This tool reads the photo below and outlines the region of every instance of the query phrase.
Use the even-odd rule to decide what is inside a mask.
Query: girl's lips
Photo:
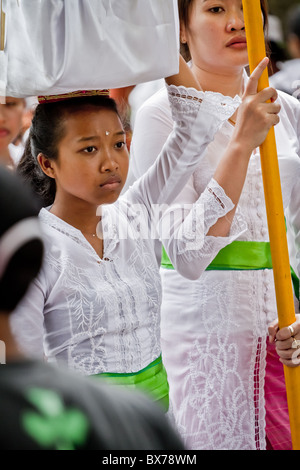
[[[7,137],[9,135],[9,131],[8,130],[4,128],[0,128],[0,138]]]
[[[246,48],[247,46],[247,42],[245,37],[239,36],[240,37],[236,36],[237,37],[233,37],[227,44],[227,47],[242,48]]]
[[[118,177],[110,177],[112,178],[108,178],[105,182],[100,185],[101,188],[110,189],[117,189],[121,183],[121,179]]]
[[[247,47],[247,43],[245,42],[235,42],[237,43],[233,43],[228,46],[228,47],[238,49],[246,49]]]
[[[106,183],[102,185],[101,184],[101,188],[111,190],[117,189],[120,185],[120,181],[111,183]]]

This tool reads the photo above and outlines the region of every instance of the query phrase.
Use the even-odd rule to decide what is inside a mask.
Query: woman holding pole
[[[241,195],[237,198],[236,211],[220,219],[211,228],[210,219],[215,216],[208,207],[198,207],[206,236],[191,250],[182,250],[181,223],[173,222],[179,227],[175,237],[163,240],[164,248],[161,273],[163,282],[162,331],[162,350],[170,385],[170,395],[178,427],[188,447],[194,449],[292,449],[283,368],[276,353],[274,343],[268,341],[268,326],[277,315],[276,302],[264,199],[259,149],[251,149]],[[242,97],[249,79],[245,71],[248,59],[242,0],[179,0],[182,47],[202,88],[218,97],[218,94]],[[284,206],[289,212],[289,221],[294,219],[297,204],[298,184],[300,173],[300,110],[299,103],[290,96],[280,94],[277,102],[281,105],[280,122],[275,129],[277,140]],[[240,164],[247,140],[244,136],[239,139],[240,148],[235,147],[234,135],[247,125],[247,121],[240,118],[241,107],[237,115],[225,122],[208,148],[196,171],[177,199],[178,204],[194,204],[205,189],[214,174],[214,186],[210,188],[222,204],[224,193],[223,179],[218,177],[214,172],[225,150],[238,148],[236,165]],[[165,92],[161,91],[148,100],[137,114],[131,149],[131,172],[137,177],[146,171],[145,161],[149,163],[149,155],[155,155],[173,129]],[[231,166],[227,165],[228,174],[232,174],[232,188],[238,191],[241,181],[234,178]],[[265,1],[261,0],[262,15],[267,26],[267,9]],[[235,241],[232,236],[237,226],[244,226],[244,230]],[[180,276],[185,265],[189,265],[189,279]],[[189,226],[192,212],[187,210],[184,225]],[[142,147],[144,151],[142,160],[135,160]],[[146,149],[143,145],[146,137],[151,144]],[[191,224],[184,232],[192,234],[193,228]],[[298,312],[299,304],[295,295],[295,308]]]

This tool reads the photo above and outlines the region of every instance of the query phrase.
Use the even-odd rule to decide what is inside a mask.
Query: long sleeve
[[[188,184],[173,205],[165,211],[160,222],[159,231],[161,235],[163,245],[175,269],[183,276],[192,280],[199,278],[202,273],[216,256],[220,250],[240,236],[246,231],[247,225],[237,213],[231,227],[230,234],[226,237],[207,236],[207,232],[216,223],[219,218],[224,217],[227,213],[233,209],[234,205],[231,200],[225,193],[222,187],[212,178],[196,202],[188,202],[188,196],[193,194],[192,184]]]
[[[179,154],[180,150],[176,148],[176,144],[184,150],[177,165],[181,165],[172,180],[167,180],[168,188],[172,190],[171,196],[166,197],[161,189],[156,189],[153,183],[152,187],[160,197],[160,213],[156,215],[156,230],[176,270],[185,277],[193,279],[198,278],[221,249],[243,233],[246,225],[237,223],[239,217],[235,218],[230,235],[226,237],[205,236],[210,227],[214,225],[218,219],[226,215],[234,206],[221,187],[213,179],[200,197],[194,187],[191,173],[201,164],[201,160],[209,144],[214,138],[216,132],[232,111],[232,107],[237,107],[241,101],[237,99],[232,99],[216,93],[193,93],[192,101],[186,98],[187,92],[181,88],[175,91],[173,87],[168,90],[173,119],[175,123],[173,131],[168,138],[167,133],[171,130],[170,115],[165,97],[160,92],[149,102],[139,110],[137,118],[133,144],[133,152],[131,170],[136,176],[147,170],[151,157],[150,152],[158,151],[167,139],[167,143],[161,152],[161,157],[147,175],[151,176],[152,169],[160,175],[160,164],[166,176],[168,168],[164,167],[165,162],[169,162],[168,151]],[[142,143],[148,141],[150,148],[146,147],[142,155]],[[187,167],[185,160],[188,156],[190,160]],[[187,121],[182,122],[182,114]],[[158,257],[161,247],[157,247]],[[181,177],[176,181],[180,170]],[[138,150],[141,154],[138,158]],[[173,203],[170,207],[169,202]]]
[[[45,300],[42,286],[38,279],[35,279],[31,285],[27,293],[19,305],[10,317],[10,322],[13,333],[17,341],[22,353],[31,357],[35,357],[42,360],[44,356],[43,339],[44,305]]]
[[[199,164],[208,145],[213,139],[217,131],[221,126],[236,110],[240,103],[238,98],[233,99],[216,93],[199,91],[171,85],[167,87],[169,100],[171,105],[172,115],[174,123],[173,129],[159,155],[148,171],[128,190],[127,195],[146,205],[150,212],[153,204],[169,204],[174,200]],[[138,157],[143,159],[143,153]]]

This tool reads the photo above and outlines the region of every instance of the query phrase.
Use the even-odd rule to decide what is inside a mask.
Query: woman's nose
[[[237,31],[241,31],[245,30],[245,25],[244,20],[243,13],[242,11],[240,12],[235,12],[230,14],[227,24],[226,28],[228,32]]]

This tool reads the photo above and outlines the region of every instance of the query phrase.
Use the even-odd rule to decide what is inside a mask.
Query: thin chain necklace
[[[98,236],[97,235],[97,233],[93,233],[82,231],[81,230],[82,234],[94,237]],[[103,217],[100,217],[99,222],[101,222],[102,218]]]
[[[83,234],[86,235],[94,237],[96,237],[96,233],[90,233],[82,231]]]

